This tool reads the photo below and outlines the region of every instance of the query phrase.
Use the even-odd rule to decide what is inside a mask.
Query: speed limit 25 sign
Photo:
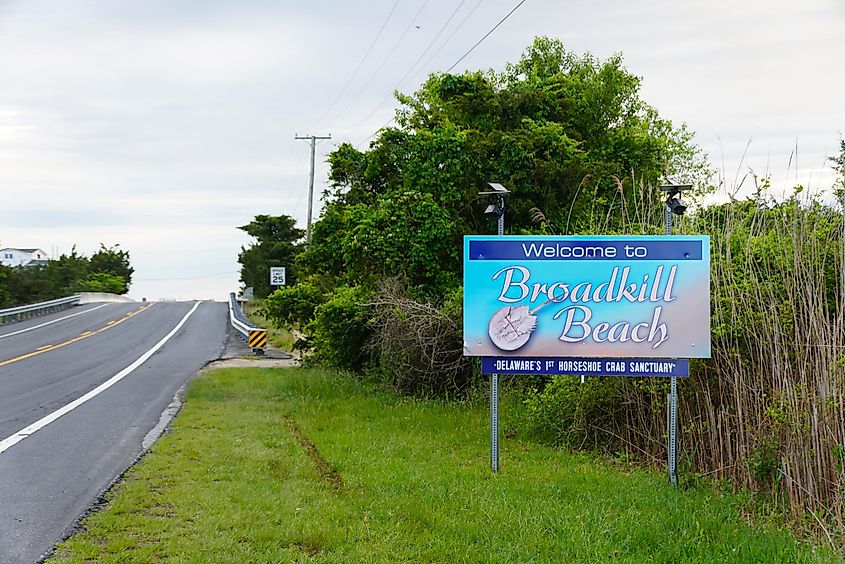
[[[285,267],[270,267],[270,286],[281,286],[285,285],[286,281],[286,272]]]

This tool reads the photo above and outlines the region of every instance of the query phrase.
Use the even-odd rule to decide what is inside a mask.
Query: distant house
[[[4,248],[0,250],[0,264],[7,266],[15,267],[19,266],[30,267],[47,264],[49,260],[48,255],[42,249],[34,248],[27,249],[9,248]]]

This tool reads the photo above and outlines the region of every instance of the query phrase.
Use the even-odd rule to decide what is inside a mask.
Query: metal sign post
[[[668,399],[668,468],[670,481],[673,486],[677,486],[677,407],[678,403],[677,386],[677,378],[673,376],[670,383],[670,391]],[[665,227],[667,236],[672,236],[672,226],[673,214],[683,215],[687,208],[687,204],[681,199],[682,191],[691,189],[693,185],[685,184],[670,183],[659,187],[668,193],[665,208]]]
[[[492,373],[490,376],[490,425],[491,432],[490,443],[490,452],[491,468],[494,473],[497,473],[499,469],[499,431],[499,410],[498,373]]]
[[[491,418],[491,467],[493,472],[497,473],[499,469],[499,392],[498,387],[499,381],[499,377],[498,373],[493,373],[490,378],[491,386],[491,408],[490,412]],[[501,214],[497,219],[498,235],[501,236],[504,234],[504,199],[502,196],[500,203],[502,207]]]
[[[668,400],[668,469],[670,481],[673,486],[677,486],[677,457],[676,448],[677,444],[676,440],[677,422],[677,377],[672,376],[670,382],[670,392]],[[673,213],[667,202],[665,209],[665,227],[667,236],[672,235],[672,220]]]
[[[490,442],[491,468],[494,474],[499,471],[499,382],[498,373],[490,373],[490,431],[491,435]],[[504,195],[510,192],[502,185],[497,183],[488,183],[490,190],[478,192],[482,195],[495,195],[495,202],[488,205],[484,212],[485,217],[497,219],[497,233],[499,237],[504,236]]]

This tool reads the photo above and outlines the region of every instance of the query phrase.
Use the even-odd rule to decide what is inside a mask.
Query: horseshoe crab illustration
[[[513,307],[507,306],[500,308],[491,318],[488,325],[488,333],[494,345],[502,350],[509,351],[517,350],[527,343],[536,327],[538,320],[535,314],[542,308],[548,304],[560,300],[550,299],[531,310],[525,305]]]

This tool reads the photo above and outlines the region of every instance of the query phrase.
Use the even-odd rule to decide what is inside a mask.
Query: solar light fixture
[[[667,192],[666,204],[673,214],[680,216],[683,216],[688,207],[687,203],[683,201],[681,195],[683,191],[692,189],[692,184],[679,184],[673,183],[659,186],[660,190]]]
[[[497,220],[502,216],[504,212],[504,208],[503,203],[500,198],[496,202],[489,204],[484,211],[484,216],[488,219],[493,220]]]
[[[688,206],[681,198],[680,193],[674,197],[667,198],[667,204],[672,212],[673,213],[680,216],[684,214]]]
[[[677,486],[677,441],[676,437],[677,427],[677,377],[671,376],[670,391],[667,400],[668,446],[668,466],[670,482],[673,486]],[[682,216],[688,207],[681,197],[682,191],[692,189],[692,184],[677,184],[670,179],[666,178],[667,184],[659,186],[660,190],[667,192],[666,206],[664,215],[666,232],[667,237],[672,234],[672,215]]]
[[[511,192],[504,187],[504,186],[498,183],[487,183],[490,190],[484,191],[479,192],[480,195],[497,195],[502,196]]]
[[[484,210],[484,217],[491,220],[497,220],[503,216],[504,212],[504,195],[510,193],[504,186],[498,183],[488,183],[489,190],[484,190],[479,192],[479,195],[486,195],[493,196],[492,201]]]

